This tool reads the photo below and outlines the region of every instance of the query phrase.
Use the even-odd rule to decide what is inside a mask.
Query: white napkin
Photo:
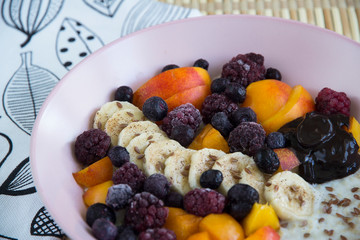
[[[111,41],[135,31],[164,22],[201,15],[198,10],[184,8],[151,0],[24,0],[3,0],[0,22],[0,91],[2,95],[2,103],[0,109],[0,239],[56,239],[63,238],[64,234],[46,210],[37,193],[32,178],[29,161],[29,155],[30,137],[36,116],[44,100],[51,90],[60,79],[80,61],[93,52]]]

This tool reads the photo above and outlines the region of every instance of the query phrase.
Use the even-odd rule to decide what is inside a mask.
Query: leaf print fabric
[[[113,17],[116,12],[124,0],[84,0],[85,3],[95,10],[104,15],[111,17]]]

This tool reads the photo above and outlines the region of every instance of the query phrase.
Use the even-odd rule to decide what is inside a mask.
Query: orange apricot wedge
[[[108,190],[113,184],[113,183],[111,180],[91,187],[86,190],[83,194],[83,200],[86,206],[88,207],[96,203],[104,203],[105,205],[105,202]]]

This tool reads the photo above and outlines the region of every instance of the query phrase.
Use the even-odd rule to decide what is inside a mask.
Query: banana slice
[[[118,145],[121,146],[126,147],[133,138],[140,135],[142,133],[153,133],[157,132],[162,134],[166,137],[166,133],[161,130],[156,124],[150,121],[140,121],[138,122],[133,122],[131,123],[120,132],[118,140]]]
[[[143,133],[138,136],[132,139],[126,148],[129,153],[130,157],[130,161],[136,164],[139,168],[139,169],[143,170],[143,166],[145,154],[144,153],[146,149],[150,144],[167,139],[167,137],[165,137],[160,133]]]
[[[103,130],[105,129],[105,125],[109,118],[111,118],[116,111],[122,110],[131,109],[135,111],[139,111],[141,110],[134,105],[128,102],[124,101],[111,101],[113,102],[108,102],[101,106],[101,107],[96,113],[94,119],[93,127],[96,128]]]
[[[184,195],[192,189],[189,184],[188,177],[191,161],[192,155],[197,151],[184,148],[179,148],[173,152],[175,153],[166,159],[165,164],[164,174],[172,185],[173,189],[183,195]]]
[[[290,171],[283,171],[272,176],[267,182],[265,186],[265,197],[268,202],[272,205],[276,213],[280,219],[284,220],[303,219],[309,216],[313,213],[314,197],[315,199],[313,187],[297,174]]]
[[[216,161],[221,157],[225,155],[225,153],[224,152],[220,150],[204,148],[204,149],[199,150],[191,156],[191,166],[189,172],[189,184],[192,189],[197,188],[201,188],[200,182],[200,178],[201,174],[207,170],[211,169]]]
[[[118,137],[120,133],[126,126],[132,122],[141,121],[145,120],[145,116],[143,114],[140,110],[126,109],[124,110],[120,110],[114,113],[107,121],[105,125],[105,131],[111,138],[111,142],[114,147],[118,144]]]
[[[239,183],[247,184],[251,186],[258,191],[259,195],[259,201],[261,204],[265,204],[266,202],[264,191],[265,189],[265,177],[263,173],[259,170],[252,158],[252,163],[246,166],[242,172],[241,171]]]
[[[144,171],[147,176],[149,176],[156,173],[164,174],[165,164],[166,159],[174,154],[174,152],[178,149],[184,149],[177,141],[169,139],[153,143],[148,147],[146,149],[144,153],[145,155],[144,166],[143,164]]]

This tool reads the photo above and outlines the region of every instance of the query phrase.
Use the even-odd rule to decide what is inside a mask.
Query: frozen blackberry
[[[255,112],[249,107],[242,107],[232,113],[230,117],[230,120],[234,126],[238,126],[241,122],[255,122],[257,121],[257,117]]]
[[[263,172],[268,174],[272,174],[276,172],[278,169],[280,165],[280,163],[277,155],[272,149],[268,148],[264,148],[257,151],[254,156],[254,160],[258,168]]]
[[[130,158],[130,156],[126,148],[125,148],[121,146],[116,146],[112,148],[111,148],[108,153],[108,157],[109,157],[112,163],[115,167],[121,167],[124,163],[129,162]]]
[[[118,228],[118,234],[116,238],[116,240],[137,240],[137,235],[132,228],[133,227],[122,225],[119,227]]]
[[[203,217],[211,213],[222,213],[225,205],[225,197],[221,194],[213,190],[209,189],[200,188],[196,188],[188,192],[184,197],[184,209],[189,213],[199,216]]]
[[[183,147],[187,147],[191,144],[195,137],[195,133],[193,129],[188,125],[176,125],[172,130],[170,137],[171,139],[175,140],[180,143]]]
[[[209,123],[214,114],[218,112],[224,112],[229,117],[232,113],[238,109],[238,105],[234,102],[224,95],[215,93],[212,94],[206,97],[202,105],[202,111],[201,111],[203,118],[204,123]]]
[[[164,201],[166,206],[169,207],[183,208],[183,197],[180,193],[176,192],[169,192],[167,196],[166,196]]]
[[[273,79],[281,81],[282,77],[280,71],[278,69],[274,68],[269,68],[266,70],[265,79]]]
[[[133,91],[130,87],[126,86],[120,86],[115,92],[115,94],[114,99],[118,101],[126,101],[132,103],[133,97]]]
[[[344,92],[338,92],[333,90],[329,88],[323,88],[318,94],[316,98],[315,99],[315,107],[317,112],[327,115],[334,114],[343,114],[347,116],[351,115],[350,114],[350,108],[351,102],[350,100]]]
[[[210,169],[202,173],[200,177],[200,183],[201,187],[205,188],[216,189],[220,186],[223,180],[223,176],[221,171],[217,170]]]
[[[210,63],[206,60],[201,58],[201,59],[196,60],[193,65],[194,67],[198,67],[202,68],[206,70],[208,70],[209,64]]]
[[[140,233],[139,236],[138,240],[176,240],[176,236],[174,232],[171,230],[164,228],[154,228],[152,229],[147,229],[147,230]]]
[[[246,88],[249,84],[256,81],[263,80],[265,77],[266,70],[264,66],[264,58],[261,54],[249,53],[244,55],[240,54],[234,57],[227,63],[223,67],[221,77],[227,78],[232,82],[236,82],[240,84]]]
[[[267,147],[271,148],[272,149],[280,148],[284,148],[286,144],[286,140],[283,133],[279,132],[271,132],[266,138],[265,142],[266,142]]]
[[[196,108],[190,103],[186,103],[179,106],[174,109],[168,113],[166,117],[163,120],[163,122],[161,126],[162,130],[166,132],[168,136],[170,136],[173,128],[176,126],[181,125],[187,125],[189,126],[196,132],[202,120],[201,116],[200,111]]]
[[[171,64],[164,66],[161,72],[164,72],[168,70],[179,68],[179,66],[175,64]]]
[[[133,196],[133,192],[130,186],[126,184],[118,184],[111,186],[108,190],[106,198],[106,204],[116,210],[122,209],[126,207],[129,201],[132,197]]]
[[[75,142],[75,155],[77,160],[81,163],[85,165],[89,165],[99,160],[105,156],[110,146],[111,140],[110,136],[109,136],[103,131],[99,129],[91,129],[84,132],[78,136]]]
[[[246,89],[241,84],[234,82],[230,82],[226,87],[224,94],[234,102],[237,103],[242,103],[245,101],[246,93]]]
[[[163,201],[159,199],[151,193],[146,192],[142,192],[135,195],[130,203],[130,204],[125,215],[125,223],[130,226],[134,228],[136,231],[140,232],[145,230],[149,228],[157,228],[163,226],[168,215],[168,208],[164,207]]]
[[[164,175],[160,174],[152,174],[145,180],[144,185],[144,191],[148,192],[154,195],[160,199],[164,199],[168,193],[171,185],[170,183]]]
[[[108,220],[103,218],[96,219],[92,226],[92,232],[96,239],[103,240],[115,240],[116,236],[117,236],[118,230],[116,226],[112,222]]]
[[[218,79],[214,79],[211,84],[211,92],[214,93],[223,93],[225,91],[226,87],[230,82],[231,81],[225,78],[216,78]]]
[[[95,220],[99,218],[103,218],[107,219],[112,222],[115,223],[116,219],[116,216],[114,210],[110,207],[105,204],[101,203],[96,203],[88,207],[86,214],[86,220],[87,224],[91,227],[95,221]]]
[[[133,163],[128,162],[124,164],[114,172],[112,180],[113,180],[114,184],[127,184],[130,186],[134,193],[141,191],[143,189],[143,185],[146,178],[145,174]]]
[[[218,112],[214,114],[211,120],[211,124],[215,129],[219,131],[224,138],[226,138],[228,137],[230,133],[234,128],[230,121],[229,120],[227,115],[223,112]]]
[[[261,125],[255,122],[242,122],[231,132],[228,139],[228,143],[230,148],[230,152],[237,152],[239,151],[247,155],[252,156],[259,150],[264,147],[266,135],[265,131]]]
[[[148,98],[143,105],[142,109],[143,113],[149,120],[154,121],[160,121],[167,115],[168,109],[167,103],[161,98],[156,96],[154,96],[149,98]]]

